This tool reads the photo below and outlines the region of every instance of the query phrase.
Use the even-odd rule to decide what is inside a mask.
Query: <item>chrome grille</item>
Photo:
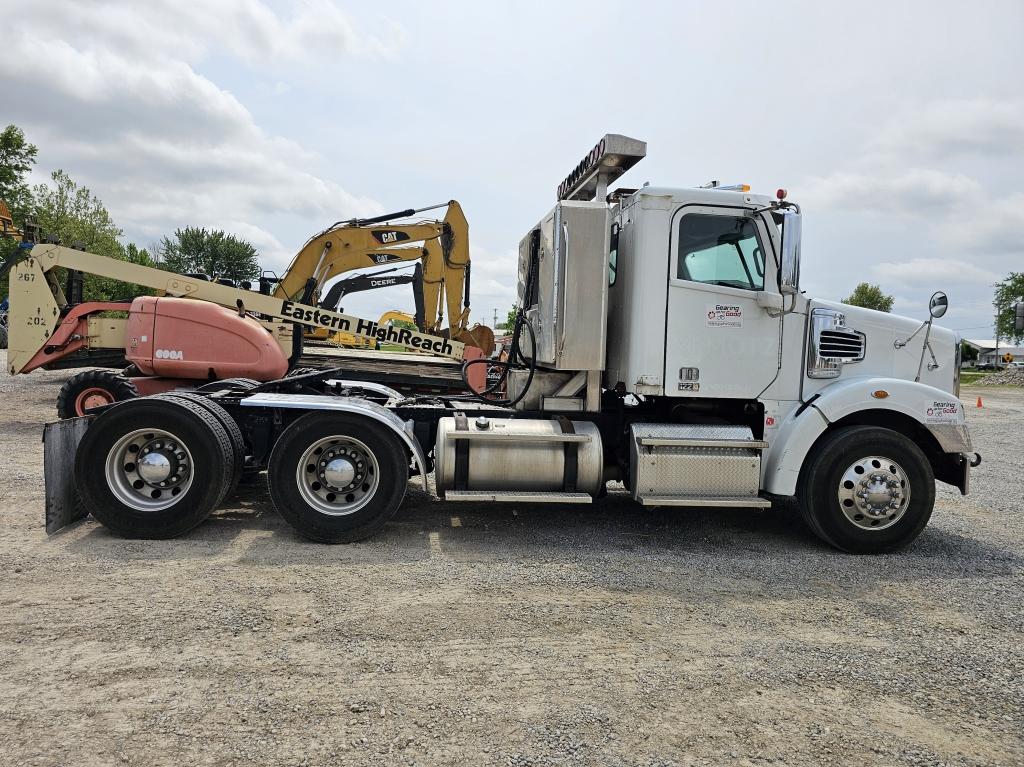
[[[862,360],[865,352],[864,336],[856,331],[838,330],[822,330],[819,335],[818,343],[819,355],[826,358],[840,359],[850,361]]]

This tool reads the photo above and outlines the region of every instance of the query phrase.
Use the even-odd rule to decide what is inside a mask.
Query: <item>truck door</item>
[[[781,317],[773,317],[756,303],[758,291],[778,292],[773,244],[761,218],[751,218],[740,209],[705,206],[683,206],[673,216],[669,253],[665,348],[665,394],[669,396],[753,399],[771,384],[778,372]]]

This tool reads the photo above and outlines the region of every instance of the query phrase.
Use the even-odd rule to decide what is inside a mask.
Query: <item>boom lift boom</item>
[[[93,337],[111,346],[119,338],[128,351],[126,357],[134,362],[133,353],[148,349],[159,359],[186,362],[177,346],[168,343],[155,350],[149,334],[132,335],[140,311],[161,317],[157,304],[177,301],[182,298],[197,299],[234,310],[222,313],[225,321],[233,315],[253,329],[245,335],[265,341],[268,350],[278,343],[251,314],[258,314],[306,327],[341,331],[453,359],[462,359],[467,352],[464,343],[404,328],[379,327],[378,323],[272,296],[50,244],[32,246],[29,255],[14,266],[11,275],[11,311],[8,368],[12,374],[28,372],[66,354],[85,348]],[[85,303],[70,308],[55,275],[58,267],[120,280],[163,291],[168,298],[140,297],[130,303]],[[127,311],[128,318],[100,317],[98,312]],[[197,339],[182,337],[171,339],[180,345]],[[185,308],[185,313],[198,311],[194,304]],[[222,377],[211,365],[212,378]]]

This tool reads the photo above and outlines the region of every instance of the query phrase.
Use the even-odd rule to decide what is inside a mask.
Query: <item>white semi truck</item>
[[[739,187],[607,189],[646,154],[645,142],[609,133],[559,186],[556,204],[523,238],[519,252],[519,308],[509,359],[487,393],[461,396],[404,396],[382,385],[338,380],[327,371],[269,383],[221,382],[205,390],[136,399],[100,408],[92,416],[51,424],[46,431],[48,529],[54,530],[87,511],[122,536],[169,537],[189,531],[225,500],[243,472],[267,471],[274,506],[301,534],[321,542],[351,542],[374,534],[399,510],[411,475],[427,489],[431,471],[437,495],[450,502],[590,503],[604,496],[607,482],[621,481],[636,503],[651,506],[768,507],[776,497],[795,496],[807,525],[825,542],[848,552],[873,553],[897,550],[917,538],[932,514],[936,479],[968,492],[970,467],[977,464],[958,394],[959,338],[931,322],[947,308],[944,294],[933,296],[925,322],[806,297],[799,289],[801,212],[781,191],[773,198]],[[74,476],[57,463],[73,459]]]

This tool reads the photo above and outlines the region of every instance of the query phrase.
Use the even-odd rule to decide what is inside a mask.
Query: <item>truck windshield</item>
[[[676,279],[686,280],[750,290],[762,290],[764,285],[764,258],[753,221],[748,218],[727,215],[689,214],[680,219],[679,243]]]

